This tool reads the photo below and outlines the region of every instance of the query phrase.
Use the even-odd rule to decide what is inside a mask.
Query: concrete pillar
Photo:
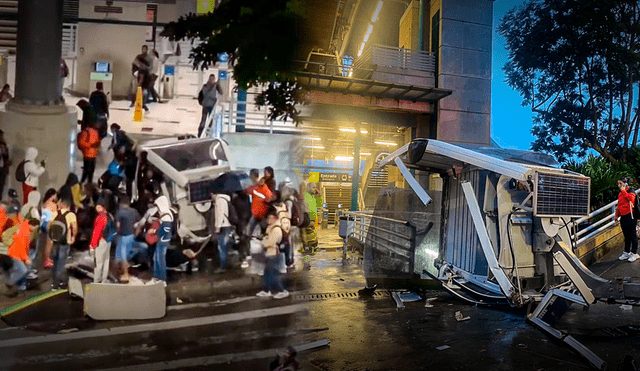
[[[55,105],[61,103],[60,88],[60,67],[62,39],[63,0],[20,0],[18,10],[18,20],[16,70],[16,76],[15,99],[17,103],[40,105]]]
[[[77,123],[77,111],[75,107],[67,107],[60,95],[60,76],[59,69],[61,54],[63,0],[22,0],[19,2],[15,97],[4,108],[0,109],[0,127],[5,133],[5,138],[10,148],[10,156],[13,163],[7,182],[7,188],[15,188],[21,195],[20,186],[14,178],[15,167],[23,159],[26,148],[35,147],[39,150],[38,162],[42,159],[47,159],[46,172],[39,178],[39,191],[44,192],[48,187],[58,188],[62,186],[73,166],[72,158],[75,154],[75,143]]]

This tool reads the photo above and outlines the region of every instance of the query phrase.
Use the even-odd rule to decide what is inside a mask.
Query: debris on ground
[[[460,322],[465,321],[470,319],[470,317],[464,317],[460,311],[458,311],[455,313],[455,317],[458,322]]]
[[[621,309],[626,310],[632,310],[633,306],[625,304],[624,304],[620,306]]]
[[[443,350],[448,349],[451,347],[448,345],[443,345],[435,348],[438,350]]]
[[[497,334],[504,334],[505,332],[505,330],[501,329],[496,329],[495,332]]]
[[[436,297],[432,297],[434,298],[427,298],[426,300],[425,307],[429,308],[434,307],[434,305],[430,303],[438,298]]]
[[[413,302],[422,300],[422,298],[417,294],[413,292],[405,292],[407,293],[402,293],[400,294],[400,298],[402,302]]]
[[[71,328],[69,329],[65,329],[58,331],[58,334],[68,334],[70,333],[79,331],[79,329],[77,328]]]

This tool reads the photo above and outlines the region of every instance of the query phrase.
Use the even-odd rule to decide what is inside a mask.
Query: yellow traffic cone
[[[138,86],[137,88],[135,106],[134,112],[133,121],[136,121],[141,122],[143,117],[142,90],[141,86]]]

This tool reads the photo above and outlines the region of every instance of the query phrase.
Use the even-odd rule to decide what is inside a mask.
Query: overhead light
[[[352,77],[353,73],[353,70],[350,70],[348,74],[348,77]]]
[[[364,49],[365,43],[366,42],[363,42],[360,47],[359,51],[358,51],[357,55],[359,58],[362,54]]]
[[[323,149],[326,147],[322,146],[303,146],[303,148],[316,149]]]
[[[355,129],[347,128],[339,128],[339,131],[346,132],[355,133],[356,131]],[[369,133],[367,132],[369,131],[365,129],[361,129],[360,132],[360,133],[365,134]]]
[[[371,153],[361,152],[360,151],[359,155],[364,156],[371,155]]]
[[[363,44],[367,42],[373,30],[373,26],[371,23],[368,27],[368,28],[363,41]]]
[[[376,9],[371,20],[372,23],[376,23],[375,22],[378,18],[380,12],[384,1],[380,0],[377,5]]]
[[[315,141],[320,141],[321,139],[322,138],[314,137],[303,137],[303,139]]]
[[[373,143],[381,145],[393,146],[395,146],[398,144],[391,142],[376,141]]]
[[[344,161],[346,162],[353,161],[353,157],[349,156],[336,156],[333,158],[337,161]]]

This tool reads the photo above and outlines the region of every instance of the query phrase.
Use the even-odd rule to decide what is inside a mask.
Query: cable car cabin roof
[[[379,167],[392,163],[397,156],[409,167],[429,171],[441,172],[449,170],[455,167],[465,167],[472,166],[485,169],[524,181],[536,170],[564,174],[568,171],[552,167],[558,164],[552,157],[545,154],[528,151],[484,147],[482,148],[472,149],[432,139],[415,139],[394,152],[380,162]]]
[[[190,139],[166,138],[147,142],[141,146],[141,150],[147,152],[147,160],[165,175],[184,188],[190,180],[217,177],[222,172],[229,170],[228,146],[223,140],[216,138]]]

